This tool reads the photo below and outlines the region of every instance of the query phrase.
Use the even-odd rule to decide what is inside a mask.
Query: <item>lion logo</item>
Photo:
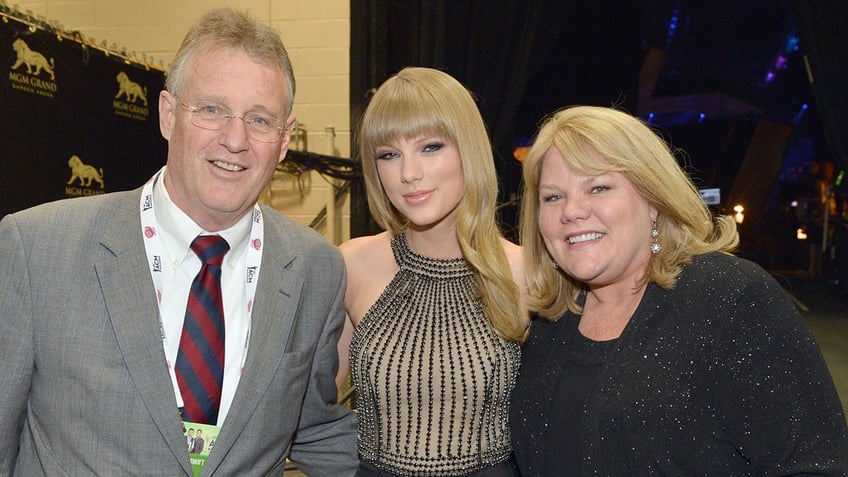
[[[78,156],[72,155],[68,162],[68,166],[70,167],[72,173],[67,185],[72,184],[75,180],[79,179],[80,185],[86,187],[90,187],[93,182],[98,182],[102,190],[105,186],[103,178],[103,170],[101,167],[99,170],[92,166],[84,164]]]
[[[119,85],[119,90],[115,97],[117,99],[124,95],[127,102],[136,102],[140,97],[145,107],[148,105],[147,94],[147,88],[140,85],[130,80],[128,76],[125,72],[122,71],[117,74],[116,78]]]
[[[21,65],[25,65],[28,74],[39,75],[42,69],[51,77],[51,80],[55,80],[54,67],[54,61],[52,57],[49,62],[43,55],[31,49],[21,38],[15,40],[12,44],[13,49],[17,55],[17,59],[15,63],[10,69],[14,70],[18,69]]]

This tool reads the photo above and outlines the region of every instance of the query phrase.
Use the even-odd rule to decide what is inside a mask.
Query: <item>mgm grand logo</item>
[[[55,63],[53,58],[48,59],[42,54],[30,48],[23,39],[18,38],[13,41],[11,45],[17,59],[10,69],[9,77],[11,88],[18,90],[52,98],[57,90],[56,78],[54,69]]]
[[[116,115],[138,120],[145,121],[149,114],[147,94],[147,88],[131,80],[126,72],[122,71],[117,74],[116,78],[118,85],[118,90],[113,100],[113,107]]]
[[[68,162],[71,173],[70,179],[66,182],[65,192],[66,196],[72,197],[96,195],[100,195],[105,193],[104,172],[102,168],[98,169],[91,165],[86,164],[76,155],[72,155]]]

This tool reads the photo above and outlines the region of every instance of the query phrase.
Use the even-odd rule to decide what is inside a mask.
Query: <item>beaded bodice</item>
[[[392,238],[392,248],[399,271],[356,328],[351,345],[351,364],[359,414],[359,446],[360,458],[394,474],[439,476],[467,474],[504,461],[511,454],[510,437],[507,425],[509,397],[515,382],[520,359],[519,344],[500,339],[491,327],[476,291],[475,278],[464,259],[435,260],[418,255],[409,248],[404,233]]]

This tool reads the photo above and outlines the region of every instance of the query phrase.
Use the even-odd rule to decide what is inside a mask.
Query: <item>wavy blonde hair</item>
[[[575,106],[558,111],[543,121],[534,143],[523,165],[524,189],[520,228],[529,292],[528,304],[531,310],[546,318],[556,319],[568,311],[581,312],[577,300],[585,285],[554,269],[539,229],[539,180],[543,159],[547,151],[553,148],[559,152],[571,168],[590,175],[619,172],[631,182],[641,196],[659,212],[656,222],[662,252],[651,256],[644,278],[644,283],[652,282],[666,289],[672,288],[684,265],[690,262],[694,256],[713,251],[732,253],[737,247],[739,240],[735,222],[728,216],[713,217],[690,178],[681,167],[669,146],[644,121],[612,108],[588,106]],[[598,163],[597,154],[605,159],[606,163]]]
[[[395,235],[406,229],[409,221],[390,202],[381,184],[376,164],[376,148],[402,138],[407,139],[427,134],[440,137],[454,145],[459,153],[464,182],[464,194],[457,207],[456,234],[464,257],[474,274],[480,299],[494,329],[503,339],[523,341],[524,332],[519,307],[519,295],[502,243],[503,236],[496,222],[496,210],[498,185],[491,145],[485,125],[474,100],[468,90],[449,74],[430,68],[408,67],[383,83],[373,96],[363,115],[359,130],[360,155],[370,212],[376,223]]]

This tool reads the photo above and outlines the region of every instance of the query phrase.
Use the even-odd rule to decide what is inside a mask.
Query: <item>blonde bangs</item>
[[[437,136],[456,144],[456,139],[453,134],[453,129],[444,121],[448,114],[443,111],[440,102],[428,95],[422,95],[420,90],[416,91],[415,85],[396,77],[389,80],[393,82],[390,87],[373,98],[362,124],[362,153],[373,155],[377,147],[391,143],[399,139],[409,139],[424,135]]]

